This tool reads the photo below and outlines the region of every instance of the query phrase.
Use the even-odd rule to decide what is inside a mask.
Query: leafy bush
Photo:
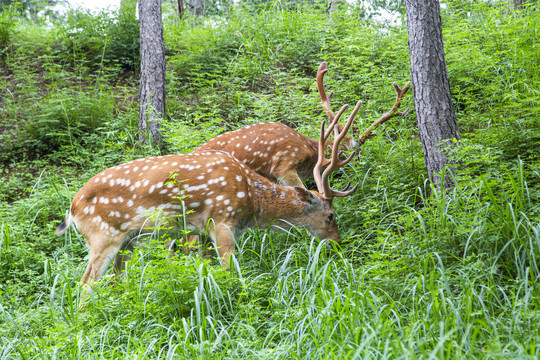
[[[24,141],[40,153],[47,152],[65,146],[73,147],[77,142],[84,141],[85,135],[94,131],[106,121],[111,118],[114,107],[113,99],[106,93],[99,92],[95,94],[81,94],[75,97],[71,91],[66,89],[55,92],[44,98],[35,120],[26,127],[25,132],[29,138]]]
[[[6,51],[7,47],[10,45],[13,32],[16,22],[14,14],[9,10],[4,7],[0,13],[0,55],[3,55]]]
[[[62,26],[63,31],[60,55],[70,62],[75,63],[81,60],[91,66],[97,66],[117,64],[126,70],[138,70],[140,59],[139,48],[140,44],[139,25],[134,13],[126,11],[121,12],[117,11],[103,10],[95,14],[89,10],[77,9],[68,11],[65,22]]]

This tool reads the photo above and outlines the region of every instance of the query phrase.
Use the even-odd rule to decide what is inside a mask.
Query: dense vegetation
[[[136,251],[123,281],[115,283],[111,276],[99,282],[89,303],[80,310],[77,284],[87,263],[84,240],[73,230],[63,237],[54,236],[54,229],[63,219],[75,192],[95,173],[120,162],[161,153],[186,152],[219,133],[258,121],[280,121],[314,137],[324,116],[313,77],[320,61],[328,61],[327,89],[334,90],[333,106],[364,101],[358,118],[362,129],[388,109],[394,101],[393,80],[404,86],[410,77],[406,25],[387,26],[368,20],[353,9],[337,11],[330,22],[322,8],[284,9],[269,6],[262,9],[240,6],[223,16],[191,18],[178,22],[165,11],[164,23],[167,53],[167,116],[162,125],[164,141],[160,148],[143,147],[137,140],[137,21],[125,14],[71,12],[55,26],[28,24],[6,9],[0,16],[0,358],[273,358],[277,359],[412,358],[539,358],[540,346],[540,11],[536,7],[515,11],[505,2],[482,3],[455,1],[442,10],[447,65],[463,143],[455,155],[460,162],[455,189],[439,195],[427,180],[413,112],[393,120],[363,147],[360,158],[334,178],[334,182],[359,181],[360,189],[350,198],[334,201],[344,242],[331,251],[301,228],[288,233],[263,229],[250,231],[237,241],[237,255],[229,272],[220,268],[217,262],[183,255],[168,260],[161,243]],[[403,106],[414,107],[410,93]]]

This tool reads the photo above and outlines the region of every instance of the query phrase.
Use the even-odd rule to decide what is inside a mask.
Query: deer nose
[[[325,240],[326,247],[330,249],[333,248],[333,242],[340,244],[341,242],[342,241],[340,236],[339,235],[334,239],[329,239]]]

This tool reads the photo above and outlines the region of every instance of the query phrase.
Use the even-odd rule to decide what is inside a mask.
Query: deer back
[[[318,142],[303,135],[291,128],[283,124],[271,122],[248,125],[237,130],[222,134],[208,141],[196,149],[195,152],[211,150],[219,150],[226,151],[261,175],[273,181],[289,185],[304,187],[302,180],[306,180],[312,176],[313,167],[317,161]]]

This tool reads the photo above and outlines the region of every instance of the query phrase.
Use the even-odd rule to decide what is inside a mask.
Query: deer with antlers
[[[319,156],[319,139],[312,139],[283,124],[272,122],[251,124],[236,130],[222,134],[208,141],[197,148],[195,152],[214,150],[221,150],[229,153],[261,175],[273,181],[286,185],[304,187],[303,181],[307,180],[311,175]],[[410,87],[409,83],[402,89],[394,82],[394,87],[397,94],[393,107],[364,131],[357,142],[351,135],[347,134],[341,143],[341,150],[352,151],[363,144],[377,126],[398,115],[402,115],[406,112],[397,112],[403,97]],[[330,106],[330,100],[332,93],[327,97],[324,88],[324,76],[328,71],[326,63],[322,62],[317,71],[317,85],[324,110],[332,122],[336,117]],[[336,135],[344,131],[344,127],[340,122],[336,121]]]
[[[256,172],[270,180],[285,185],[303,187],[306,180],[310,178],[319,159],[321,144],[319,139],[312,139],[283,124],[272,122],[264,122],[250,125],[214,137],[193,151],[202,152],[210,150],[221,150],[229,153]],[[327,97],[324,87],[324,77],[327,72],[326,63],[322,61],[317,72],[317,86],[324,110],[330,119],[336,125],[329,128],[335,128],[336,136],[344,132],[339,148],[346,151],[353,151],[363,144],[377,126],[398,115],[403,115],[407,112],[397,112],[403,97],[409,89],[409,83],[402,89],[395,83],[393,84],[396,92],[396,100],[392,108],[365,130],[357,141],[349,133],[345,132],[343,126],[330,107],[330,102],[333,92]],[[190,236],[187,242],[191,244],[198,242],[196,236]],[[330,144],[326,135],[322,149],[326,149]],[[167,246],[171,248],[174,254],[175,244],[168,243]],[[184,243],[182,238],[179,243]]]
[[[112,261],[117,271],[122,271],[124,258],[119,252],[131,247],[130,239],[157,225],[156,213],[160,213],[168,218],[184,216],[187,230],[209,236],[217,247],[222,266],[228,267],[230,255],[234,253],[234,242],[247,228],[275,226],[285,230],[293,226],[306,228],[316,237],[341,242],[332,203],[332,198],[349,196],[358,186],[342,191],[331,190],[329,182],[330,173],[349,162],[354,154],[341,161],[336,150],[348,131],[359,108],[359,102],[342,130],[334,140],[331,159],[324,158],[324,146],[346,107],[343,107],[326,130],[324,120],[321,129],[318,161],[313,174],[319,191],[309,191],[302,187],[292,187],[276,184],[255,172],[227,152],[219,151],[204,151],[139,159],[104,170],[89,180],[75,195],[66,218],[57,228],[56,234],[63,234],[73,223],[85,238],[90,249],[90,256],[87,268],[81,280],[81,284],[93,283],[103,275]]]

